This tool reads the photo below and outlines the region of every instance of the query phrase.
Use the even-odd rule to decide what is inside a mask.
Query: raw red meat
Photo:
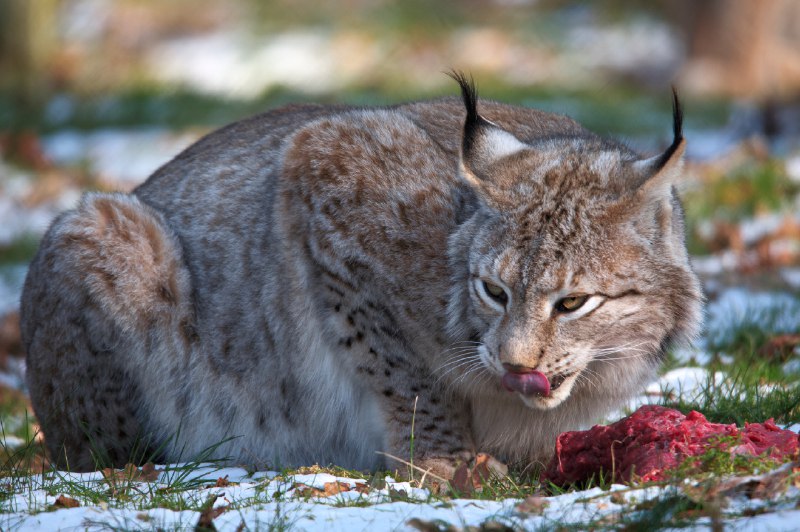
[[[587,481],[591,478],[626,482],[635,478],[645,482],[663,480],[666,472],[682,464],[686,458],[704,454],[717,439],[729,437],[735,442],[727,449],[732,454],[765,455],[778,460],[787,460],[797,456],[800,448],[800,440],[794,432],[777,427],[771,419],[763,423],[747,423],[742,430],[733,425],[710,423],[700,412],[692,411],[685,415],[676,410],[658,406],[648,405],[640,408],[633,414],[608,426],[595,426],[586,431],[565,432],[558,437],[554,456],[541,478],[543,482],[551,482],[560,486]]]

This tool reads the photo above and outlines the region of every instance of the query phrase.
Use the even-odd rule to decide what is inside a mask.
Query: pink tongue
[[[541,371],[533,371],[526,373],[519,373],[507,372],[502,378],[502,385],[508,390],[514,392],[518,392],[526,396],[539,395],[546,397],[550,392],[550,384],[546,376]]]

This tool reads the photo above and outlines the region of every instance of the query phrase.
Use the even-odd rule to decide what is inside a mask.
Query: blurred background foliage
[[[600,134],[618,136],[643,152],[654,152],[669,143],[671,132],[669,85],[676,85],[685,103],[689,144],[686,189],[690,250],[717,261],[697,262],[700,273],[743,272],[766,268],[797,268],[800,263],[800,219],[800,14],[800,2],[793,0],[348,0],[325,2],[305,0],[0,0],[0,263],[23,264],[54,212],[71,205],[85,189],[131,189],[172,155],[212,128],[284,103],[305,101],[380,104],[455,94],[453,82],[442,73],[454,68],[473,73],[483,97],[569,114]]]
[[[0,0],[0,127],[47,130],[67,125],[88,128],[111,124],[218,124],[284,100],[331,100],[364,103],[390,102],[454,92],[443,71],[456,67],[474,73],[487,97],[541,105],[556,99],[555,108],[578,114],[591,125],[621,133],[652,132],[663,117],[646,112],[665,109],[667,86],[675,82],[687,97],[704,97],[689,118],[703,124],[720,125],[728,118],[724,102],[742,97],[763,110],[763,129],[780,129],[780,120],[769,116],[769,108],[796,99],[800,85],[800,6],[792,0],[680,0],[676,1],[610,0],[596,2],[557,0],[347,0],[328,2],[305,0],[170,0]]]

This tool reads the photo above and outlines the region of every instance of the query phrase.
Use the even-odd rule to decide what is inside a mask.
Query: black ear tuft
[[[656,167],[659,169],[665,165],[680,146],[683,140],[683,134],[682,130],[683,126],[683,111],[676,88],[672,86],[673,125],[673,141],[669,148],[663,153]]]
[[[445,73],[457,82],[460,87],[462,96],[467,113],[467,123],[472,122],[476,122],[480,119],[477,110],[477,92],[474,80],[471,76],[467,77],[462,71],[453,70]]]
[[[678,145],[683,138],[682,128],[683,126],[683,110],[675,86],[671,86],[673,99],[672,98],[673,109],[673,132],[674,136],[673,145]]]
[[[477,101],[478,97],[474,79],[460,71],[454,70],[446,74],[459,84],[461,91],[462,97],[467,113],[464,127],[462,143],[462,149],[464,153],[469,153],[476,135],[478,128],[484,123],[489,123],[479,115],[477,111]]]

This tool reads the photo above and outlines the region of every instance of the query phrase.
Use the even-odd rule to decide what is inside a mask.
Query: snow
[[[792,268],[784,268],[779,271],[780,275],[783,280],[791,287],[796,290],[800,290],[800,268],[794,267]]]
[[[569,29],[565,40],[579,65],[585,68],[604,68],[633,71],[650,67],[655,64],[662,65],[675,64],[679,59],[681,45],[675,33],[666,25],[655,20],[641,18],[618,25],[601,26],[593,23],[585,25],[577,25]]]
[[[263,37],[250,36],[230,31],[223,30],[215,33],[173,39],[158,43],[149,50],[147,62],[154,75],[162,81],[174,84],[185,85],[204,92],[228,97],[253,98],[270,88],[279,85],[303,91],[322,92],[333,90],[343,83],[337,67],[340,62],[332,36],[314,30],[294,30]]]
[[[793,333],[800,321],[800,301],[795,297],[784,293],[751,291],[744,288],[729,288],[721,292],[716,300],[709,302],[706,307],[706,327],[707,331],[705,338],[708,342],[715,343],[723,342],[737,329],[745,325],[752,325],[774,333]]]
[[[690,261],[693,269],[697,274],[706,277],[712,277],[717,276],[723,273],[736,270],[741,262],[738,254],[730,250],[726,250],[716,255],[700,256],[691,257]],[[700,224],[701,229],[703,224]]]
[[[743,219],[739,225],[740,235],[744,245],[750,246],[755,244],[767,236],[775,233],[787,219],[792,219],[796,222],[800,222],[800,215],[791,216],[780,213],[768,213],[751,218]]]
[[[491,520],[520,529],[536,529],[554,525],[573,526],[630,514],[632,505],[680,494],[677,486],[633,488],[614,484],[607,490],[596,488],[543,498],[547,502],[539,512],[526,512],[518,508],[522,500],[513,498],[496,501],[467,499],[443,500],[431,499],[426,491],[421,503],[390,500],[388,487],[395,488],[403,483],[387,482],[387,488],[366,493],[348,492],[328,497],[312,497],[306,500],[293,497],[293,490],[284,488],[301,483],[321,487],[327,482],[342,482],[352,486],[359,481],[327,474],[289,476],[285,478],[252,478],[242,469],[233,468],[217,471],[239,479],[240,484],[223,487],[202,487],[183,493],[185,500],[208,501],[215,497],[214,506],[223,510],[213,521],[218,530],[235,530],[243,523],[249,529],[265,529],[279,526],[300,530],[323,530],[327,532],[358,530],[415,530],[408,523],[413,519],[451,524],[459,527],[478,526]],[[97,529],[110,527],[137,530],[192,528],[200,517],[200,512],[163,508],[141,509],[134,500],[110,509],[107,504],[84,501],[80,507],[32,514],[28,511],[41,511],[53,504],[61,493],[51,486],[49,494],[43,484],[2,503],[4,512],[0,516],[0,528],[19,530],[56,530]],[[732,530],[751,530],[762,529],[789,530],[800,516],[791,504],[800,490],[791,487],[785,498],[771,501],[732,498],[725,511]],[[97,473],[69,475],[69,481],[86,486],[99,481]],[[753,508],[764,508],[775,512],[748,518],[737,517]],[[143,483],[140,490],[147,491]]]
[[[177,134],[165,129],[157,128],[148,128],[137,130],[115,129],[104,129],[87,132],[68,130],[62,130],[44,137],[42,142],[45,154],[55,164],[61,166],[72,166],[83,163],[88,164],[90,170],[109,186],[117,190],[130,190],[142,182],[157,169],[197,139],[197,134],[189,133]]]
[[[768,531],[773,532],[797,532],[800,521],[800,510],[794,509],[790,509],[751,517],[735,519],[727,522],[727,530],[731,530],[739,532],[751,531],[756,532]]]
[[[787,175],[792,181],[796,183],[800,183],[800,153],[791,156],[786,159],[785,166],[786,171]]]

